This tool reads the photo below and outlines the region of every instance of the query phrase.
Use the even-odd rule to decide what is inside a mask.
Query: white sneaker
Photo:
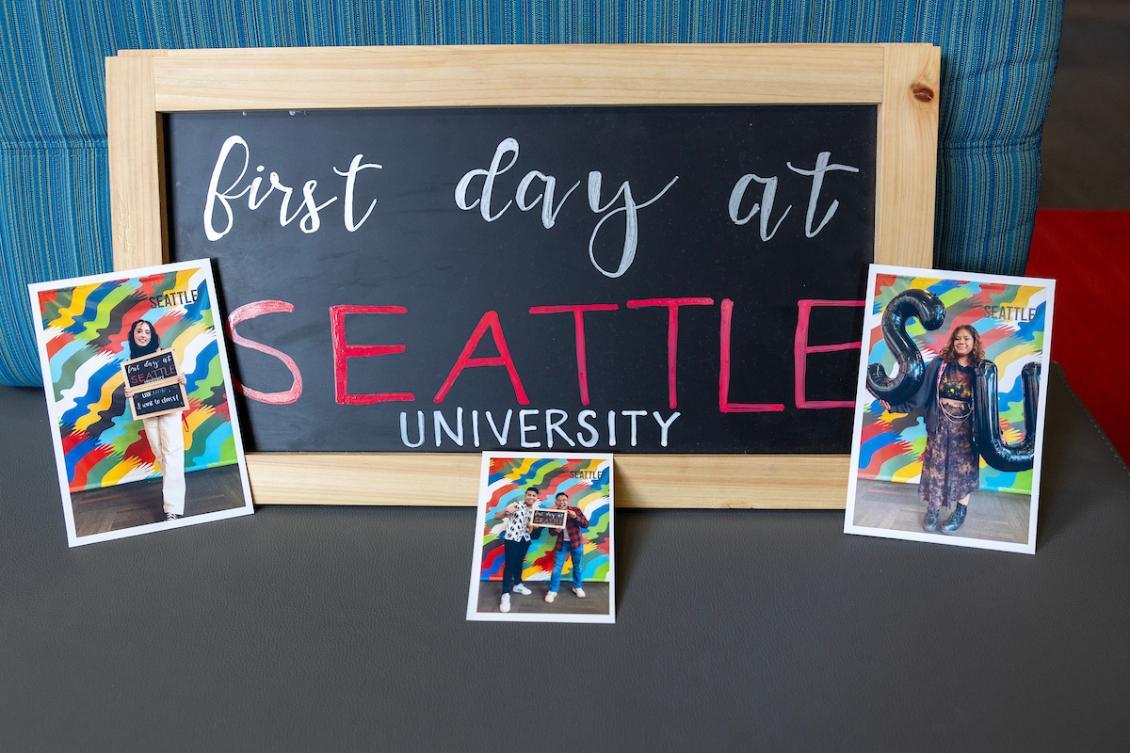
[[[572,588],[573,591],[577,598],[585,598],[586,596],[585,592],[584,592],[583,588]]]
[[[545,601],[548,603],[553,603],[557,596],[557,591],[548,591],[545,597]]]
[[[532,593],[527,587],[522,584],[518,584],[512,587],[512,592],[523,595],[529,595]]]
[[[502,594],[500,602],[499,611],[502,613],[510,613],[510,593]]]

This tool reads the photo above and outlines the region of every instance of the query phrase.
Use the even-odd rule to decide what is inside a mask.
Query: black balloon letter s
[[[869,392],[877,398],[891,404],[898,404],[908,402],[921,385],[926,370],[918,347],[904,329],[910,317],[917,317],[926,330],[937,330],[945,321],[945,304],[935,295],[925,290],[911,289],[900,293],[891,300],[884,311],[881,326],[884,339],[898,363],[898,375],[892,379],[881,364],[870,364],[867,369],[866,385]]]

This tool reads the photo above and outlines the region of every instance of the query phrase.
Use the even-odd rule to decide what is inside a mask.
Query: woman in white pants
[[[180,519],[184,514],[185,487],[184,468],[184,443],[181,411],[176,411],[142,419],[144,432],[154,455],[163,470],[163,508],[168,521]],[[153,326],[145,320],[137,320],[131,327],[129,341],[131,359],[148,355],[160,349],[159,338]],[[133,390],[127,384],[125,392],[128,399],[132,394]],[[177,382],[184,384],[186,379],[180,375]]]

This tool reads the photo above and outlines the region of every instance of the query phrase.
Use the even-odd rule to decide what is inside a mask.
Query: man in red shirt
[[[553,549],[555,558],[549,590],[545,598],[546,602],[551,603],[556,599],[564,564],[567,557],[572,559],[572,589],[577,598],[585,598],[586,595],[582,587],[583,567],[583,552],[585,540],[583,532],[589,526],[589,521],[580,508],[568,505],[569,499],[567,493],[561,492],[555,496],[555,508],[567,510],[565,528],[552,532],[557,538]]]

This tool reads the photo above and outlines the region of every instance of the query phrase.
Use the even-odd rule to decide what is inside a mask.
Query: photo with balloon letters
[[[845,532],[1034,553],[1044,411],[1055,281],[1048,280],[871,265],[863,335]]]

